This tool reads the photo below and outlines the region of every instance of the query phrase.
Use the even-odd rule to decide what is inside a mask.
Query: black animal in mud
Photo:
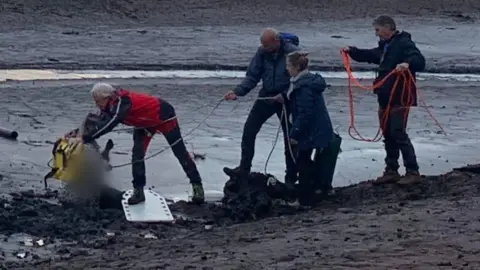
[[[374,84],[379,86],[373,91],[377,94],[379,108],[379,120],[383,135],[386,155],[385,162],[386,166],[383,175],[377,178],[373,183],[378,184],[395,183],[409,185],[421,181],[418,164],[414,148],[406,131],[406,126],[410,107],[417,105],[415,74],[423,70],[426,64],[425,58],[412,40],[411,35],[407,32],[397,30],[395,22],[390,16],[379,16],[373,23],[376,34],[380,39],[378,46],[372,49],[361,49],[351,46],[343,49],[354,61],[378,64],[377,73]],[[402,179],[398,173],[400,152],[402,154],[404,166],[406,167],[406,174]]]

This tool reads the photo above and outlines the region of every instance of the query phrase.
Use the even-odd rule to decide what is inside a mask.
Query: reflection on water
[[[64,70],[39,70],[19,69],[17,70],[0,70],[0,81],[13,80],[61,80],[84,79],[101,79],[124,78],[184,78],[193,79],[216,78],[240,78],[246,74],[242,71],[228,71],[188,70],[154,71],[137,71],[119,70],[115,71],[99,70],[68,71]],[[444,74],[420,73],[418,77],[419,80],[433,79],[440,80],[475,81],[480,81],[480,75],[470,74]],[[347,78],[346,72],[320,72],[326,78]],[[374,77],[374,72],[355,72],[354,77],[361,79],[370,79]]]

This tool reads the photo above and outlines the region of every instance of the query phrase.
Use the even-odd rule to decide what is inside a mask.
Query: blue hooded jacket
[[[300,49],[290,42],[281,38],[280,41],[281,42],[280,49],[276,52],[270,52],[266,51],[261,47],[259,47],[255,55],[252,59],[248,67],[245,78],[243,80],[234,90],[235,94],[239,96],[244,96],[250,92],[262,79],[262,87],[259,93],[259,97],[269,97],[284,93],[287,91],[290,83],[290,76],[286,68],[286,55],[294,51],[298,51]]]
[[[299,76],[293,83],[293,88],[287,92],[288,104],[291,114],[292,127],[289,136],[298,142],[299,149],[309,149],[324,148],[328,146],[334,135],[331,120],[324,101],[323,92],[326,88],[326,83],[322,76],[308,72]]]

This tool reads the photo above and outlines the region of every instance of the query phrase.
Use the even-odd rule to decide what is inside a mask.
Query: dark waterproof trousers
[[[133,135],[134,145],[132,151],[132,169],[133,181],[132,181],[134,188],[143,188],[146,184],[146,175],[144,158],[150,142],[154,134],[158,132],[162,133],[169,144],[176,158],[177,158],[191,183],[201,183],[201,177],[194,162],[186,148],[176,118],[165,123],[165,125],[157,128],[148,130],[143,128],[135,129]],[[176,115],[173,106],[162,100],[160,116],[162,120],[170,119]]]
[[[312,158],[313,149],[306,150],[299,150],[296,161],[299,174],[298,196],[298,200],[300,204],[305,205],[311,205],[315,202],[316,184],[318,180],[318,175],[317,168],[321,166],[321,164],[318,164],[319,157],[323,149],[316,149],[314,157]]]
[[[281,103],[271,100],[256,100],[249,114],[244,126],[241,147],[242,152],[241,157],[240,168],[246,171],[250,171],[254,154],[256,137],[264,123],[275,114],[277,115],[281,122],[284,140],[286,165],[286,172],[285,181],[294,183],[297,179],[297,171],[295,163],[290,152],[287,129],[289,132],[291,128],[289,121],[285,121],[288,117],[281,119],[283,106]],[[295,149],[291,149],[295,153]]]
[[[412,171],[417,172],[419,169],[414,148],[406,131],[407,122],[408,118],[409,108],[399,107],[393,107],[390,111],[386,123],[383,127],[381,125],[384,138],[384,143],[386,154],[385,162],[387,170],[396,171],[399,169],[399,163],[400,151],[402,155],[404,164],[407,171]],[[385,113],[385,109],[379,109],[379,115],[380,123],[383,123],[382,118]]]

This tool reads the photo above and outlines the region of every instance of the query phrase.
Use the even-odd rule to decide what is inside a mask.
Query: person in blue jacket
[[[256,137],[264,123],[274,115],[278,116],[281,122],[284,135],[286,169],[285,182],[293,184],[297,181],[297,170],[292,155],[287,138],[287,132],[290,128],[288,123],[282,115],[283,107],[282,93],[286,93],[290,83],[290,76],[286,69],[286,55],[291,52],[300,50],[296,45],[300,43],[297,36],[291,34],[278,32],[277,30],[270,28],[266,28],[262,33],[260,38],[261,44],[251,61],[248,67],[245,77],[242,82],[233,89],[225,94],[225,100],[235,100],[239,96],[244,96],[254,89],[261,80],[262,86],[258,95],[260,99],[256,100],[252,108],[244,125],[241,146],[241,160],[239,166],[234,168],[225,167],[224,172],[231,177],[246,177],[250,172],[254,155]]]
[[[328,148],[335,136],[328,111],[324,100],[323,93],[327,85],[322,75],[310,73],[308,69],[309,60],[306,52],[293,52],[287,55],[287,69],[291,77],[289,90],[286,94],[285,99],[291,113],[291,121],[292,127],[289,133],[289,139],[291,144],[296,146],[297,150],[296,163],[299,173],[299,193],[298,200],[301,205],[309,206],[313,204],[317,182],[322,180],[320,171],[324,164],[319,164],[322,151]],[[311,157],[315,150],[315,155],[313,161]]]

